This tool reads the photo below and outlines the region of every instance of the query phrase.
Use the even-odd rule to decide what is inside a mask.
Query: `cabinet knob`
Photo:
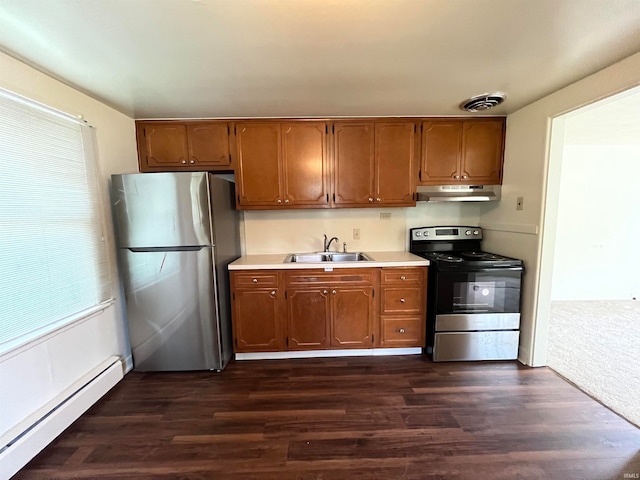
[[[400,328],[399,330],[398,328],[398,332],[402,334],[406,333],[405,332],[405,329],[404,328]]]
[[[257,278],[253,278],[252,281],[254,283],[258,283],[258,279]]]
[[[381,198],[379,197],[377,197],[376,200],[376,202],[381,202]]]
[[[186,160],[182,160],[181,163],[182,164],[186,164],[187,163]]]
[[[337,291],[336,290],[332,290],[332,294],[335,294],[333,295],[337,294]]]
[[[276,291],[274,290],[275,291],[271,291],[271,296],[275,296],[276,295]]]
[[[399,278],[403,281],[406,280],[406,276],[403,275]]]
[[[403,298],[401,298],[400,301],[400,303],[405,303],[405,299]]]
[[[322,293],[324,294],[328,294],[328,290],[325,289],[325,291],[324,289]]]
[[[369,197],[368,200],[368,202],[373,202],[374,201],[372,197]]]
[[[461,177],[458,175],[454,175],[453,179],[454,177],[454,179],[458,179]]]
[[[188,162],[191,164],[195,164],[195,160],[192,159]]]
[[[277,199],[277,203],[280,204],[282,203],[282,200],[281,199]]]
[[[466,179],[469,177],[467,175],[463,175],[462,178],[462,179]]]
[[[285,204],[289,204],[290,203],[289,199],[285,199],[284,202]]]

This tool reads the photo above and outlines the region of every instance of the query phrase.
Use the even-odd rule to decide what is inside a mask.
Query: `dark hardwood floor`
[[[531,369],[514,362],[434,364],[422,356],[404,356],[233,362],[221,373],[132,373],[14,477],[18,479],[174,479],[369,479],[472,480],[557,479],[594,480],[640,478],[640,431],[547,369]]]

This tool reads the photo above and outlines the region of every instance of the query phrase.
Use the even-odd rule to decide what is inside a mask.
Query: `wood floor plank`
[[[640,475],[640,430],[548,370],[527,368],[516,362],[433,363],[423,356],[365,357],[232,362],[223,372],[131,373],[14,477],[18,479],[121,479],[342,480],[346,479],[487,480],[541,479],[620,480]]]

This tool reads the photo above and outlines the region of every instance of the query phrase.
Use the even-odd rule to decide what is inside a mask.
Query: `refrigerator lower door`
[[[122,248],[120,258],[123,275],[129,331],[135,371],[146,371],[220,370],[224,367],[222,358],[215,281],[212,261],[213,249],[208,247],[194,249],[157,251],[133,251]]]

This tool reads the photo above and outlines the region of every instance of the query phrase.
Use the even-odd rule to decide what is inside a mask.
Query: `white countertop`
[[[332,262],[312,262],[308,263],[300,262],[295,262],[283,263],[287,254],[270,254],[250,255],[244,256],[231,263],[227,269],[232,270],[271,269],[283,269],[336,268],[358,268],[381,267],[398,267],[429,266],[429,261],[416,255],[403,251],[388,251],[370,252],[366,252],[374,261]]]

